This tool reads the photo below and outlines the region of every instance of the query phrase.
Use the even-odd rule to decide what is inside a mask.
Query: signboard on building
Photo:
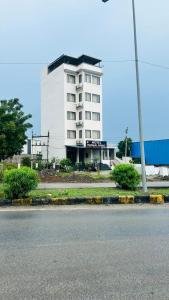
[[[86,147],[91,148],[106,148],[107,146],[107,142],[105,141],[98,141],[90,140],[86,140]]]

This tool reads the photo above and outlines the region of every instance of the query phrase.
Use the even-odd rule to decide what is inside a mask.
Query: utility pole
[[[32,131],[32,159],[31,166],[33,163],[33,147],[46,147],[46,156],[47,168],[49,164],[49,143],[50,135],[49,130],[47,135],[34,135]],[[40,139],[41,140],[43,138],[47,139],[46,142],[42,143],[41,142],[40,140],[40,144],[37,144],[37,141],[34,145],[34,140]]]
[[[132,0],[133,16],[133,21],[134,35],[135,61],[136,75],[137,93],[138,112],[139,126],[140,147],[141,157],[142,176],[142,178],[143,191],[146,192],[147,192],[146,172],[145,165],[145,157],[144,144],[143,129],[142,114],[141,95],[140,87],[139,68],[138,54],[137,37],[136,19],[135,8],[135,2],[136,1]]]
[[[135,6],[135,0],[132,0],[132,5],[133,21],[134,39],[135,58],[136,79],[137,95],[138,114],[139,128],[140,149],[141,155],[141,159],[142,177],[142,181],[143,191],[146,192],[147,192],[146,172],[145,163],[145,158],[144,143],[143,130],[142,113],[141,96],[140,87],[139,68],[138,52],[137,37],[136,19]],[[102,0],[104,3],[110,1],[108,0]]]
[[[125,139],[125,159],[127,157],[127,153],[128,141],[128,126],[125,131],[126,136]]]
[[[49,136],[49,132],[48,130],[47,141],[47,169],[49,165],[49,140],[50,134]]]

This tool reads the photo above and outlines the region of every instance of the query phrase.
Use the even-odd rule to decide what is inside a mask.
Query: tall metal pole
[[[48,130],[47,141],[47,167],[48,169],[49,161],[49,132]]]
[[[144,143],[143,132],[142,113],[141,98],[140,87],[139,68],[138,55],[137,36],[136,22],[135,5],[135,0],[132,0],[133,19],[134,34],[134,38],[135,56],[135,60],[136,74],[137,92],[138,111],[139,127],[140,146],[141,158],[142,175],[142,179],[143,191],[146,192],[147,190],[146,174],[145,165],[145,158]],[[101,1],[105,3],[109,1],[110,0],[103,0]]]
[[[125,139],[125,160],[127,156],[128,139],[128,126],[125,131],[126,136]]]
[[[141,96],[140,87],[139,68],[138,55],[137,36],[136,20],[135,7],[135,0],[132,0],[133,19],[134,35],[134,39],[135,55],[135,59],[136,75],[137,93],[138,111],[139,129],[140,145],[141,159],[142,175],[142,179],[143,191],[146,192],[147,190],[146,174],[145,165],[145,156],[144,145],[143,128],[142,115]]]

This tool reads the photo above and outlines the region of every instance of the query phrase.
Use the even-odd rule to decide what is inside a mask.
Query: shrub
[[[139,184],[141,179],[139,174],[137,170],[135,169],[133,165],[129,164],[120,164],[116,166],[112,172],[112,176],[111,177],[122,189],[131,190],[135,190]]]
[[[60,162],[60,165],[61,169],[65,171],[69,171],[69,169],[72,165],[71,160],[67,158],[64,158],[66,159],[62,159]]]
[[[8,170],[17,169],[18,167],[16,163],[3,162],[1,165],[2,169],[4,170]]]
[[[6,197],[13,198],[11,199],[25,198],[31,190],[36,188],[39,180],[38,181],[38,176],[36,171],[31,169],[27,167],[23,167],[19,169],[8,170],[4,172],[4,176],[5,192]]]
[[[3,180],[4,171],[0,169],[0,182],[4,181]]]
[[[21,162],[22,166],[31,167],[31,160],[29,156],[24,156],[26,157],[22,157]]]

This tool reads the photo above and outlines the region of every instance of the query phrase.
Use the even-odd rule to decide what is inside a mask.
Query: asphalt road
[[[149,299],[164,300],[169,298],[169,207],[139,208],[130,208],[118,206],[118,208],[104,207],[94,207],[86,209],[80,208],[62,208],[46,210],[13,211],[0,211],[0,300],[33,299],[82,300],[97,300],[112,299],[116,300]]]
[[[112,187],[116,187],[115,183],[111,182],[113,183],[109,182],[111,183],[40,183],[38,187],[40,189],[55,189],[60,188],[58,189],[71,188],[90,188],[105,187],[103,188]],[[154,182],[149,182],[147,183],[148,187],[157,188],[169,187],[169,181],[156,181]]]

